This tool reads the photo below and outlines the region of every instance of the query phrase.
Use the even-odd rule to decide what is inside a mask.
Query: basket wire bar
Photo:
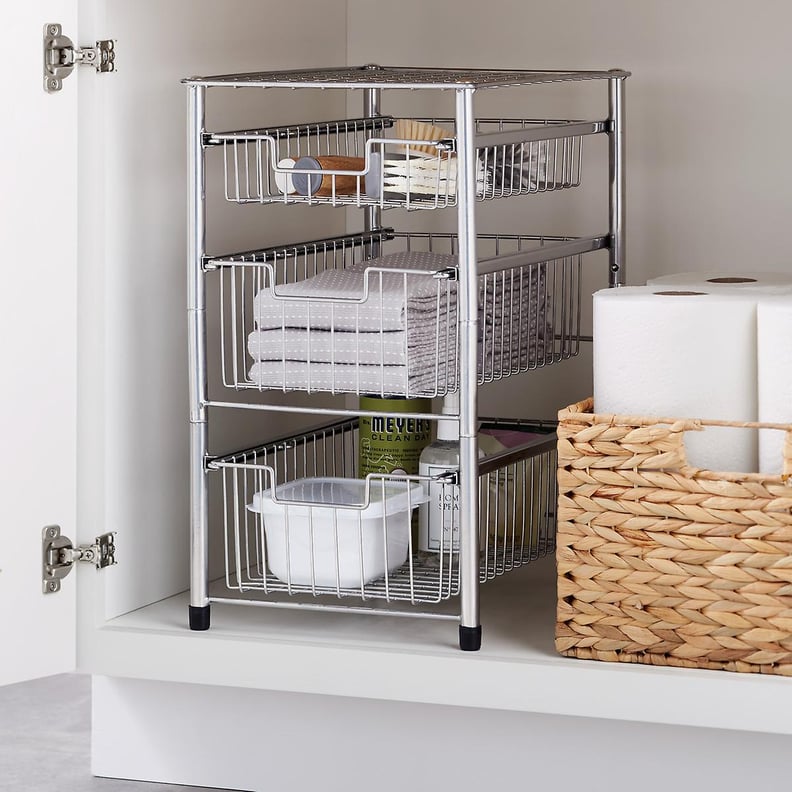
[[[386,572],[375,579],[364,581],[362,520],[355,522],[354,548],[340,536],[338,513],[363,513],[373,500],[384,497],[387,486],[440,483],[443,497],[452,497],[457,476],[410,476],[398,474],[368,475],[360,503],[335,504],[331,525],[319,526],[308,503],[278,496],[278,487],[307,477],[355,478],[357,465],[357,419],[346,419],[296,435],[210,460],[206,469],[219,472],[225,510],[224,525],[225,589],[232,592],[321,596],[368,601],[407,602],[413,605],[438,603],[460,594],[459,558],[451,543],[452,526],[444,532],[439,553],[427,553],[416,549],[410,527],[411,497],[408,493],[408,508],[396,529],[405,532],[408,545],[405,561],[391,570],[387,540],[382,542]],[[478,581],[485,582],[553,551],[555,531],[555,438],[553,423],[501,420],[484,422],[483,426],[527,431],[525,444],[481,460],[477,490],[481,518],[478,530],[481,540]],[[250,508],[256,497],[266,497],[284,508],[287,572],[277,577],[267,566],[266,516]],[[293,510],[308,510],[309,578],[293,579],[291,536],[296,533],[290,521],[295,518]],[[335,583],[318,584],[315,571],[322,531],[331,533],[331,561],[335,568]],[[360,565],[357,585],[341,585],[339,570],[349,552]],[[395,527],[382,516],[377,519],[376,532],[385,535]]]
[[[392,127],[394,120],[392,116],[378,116],[287,125],[263,128],[206,133],[203,139],[204,146],[222,145],[227,141],[237,139],[257,139],[270,138],[276,142],[287,146],[286,152],[300,153],[299,149],[288,149],[289,144],[301,138],[306,138],[314,142],[324,140],[326,144],[324,150],[317,148],[314,153],[335,154],[350,154],[350,149],[343,146],[342,141],[351,135],[355,140],[360,133],[375,131],[381,132]]]

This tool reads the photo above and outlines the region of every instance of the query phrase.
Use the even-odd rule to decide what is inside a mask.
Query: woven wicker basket
[[[792,425],[665,419],[594,414],[591,399],[560,411],[558,431],[558,476],[559,498],[557,550],[558,586],[556,649],[562,654],[578,658],[788,675],[792,677],[792,480]],[[708,425],[787,429],[782,475],[717,473],[690,467],[685,460],[684,432],[700,430]]]

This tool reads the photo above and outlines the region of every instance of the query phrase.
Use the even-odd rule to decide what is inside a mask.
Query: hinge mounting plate
[[[94,544],[75,547],[71,540],[61,534],[60,526],[52,525],[44,527],[42,534],[42,587],[45,594],[54,593],[60,590],[62,580],[74,567],[75,562],[93,563],[97,569],[102,569],[117,563],[115,553],[114,533],[107,533],[96,537]]]
[[[93,65],[97,72],[111,72],[115,70],[115,42],[111,40],[98,40],[94,47],[75,47],[71,39],[62,34],[62,26],[57,23],[44,24],[43,39],[43,66],[44,90],[50,94],[61,90],[63,81],[72,71],[76,64]]]

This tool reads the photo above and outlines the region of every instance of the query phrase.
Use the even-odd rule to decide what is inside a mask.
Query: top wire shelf
[[[182,82],[193,85],[245,87],[285,87],[348,88],[466,89],[492,88],[547,83],[602,79],[627,78],[630,73],[621,69],[605,70],[559,71],[545,70],[504,70],[441,68],[418,68],[369,64],[364,66],[285,71],[274,71],[187,78]]]

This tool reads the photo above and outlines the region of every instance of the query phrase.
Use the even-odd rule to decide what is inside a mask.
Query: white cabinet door
[[[75,664],[75,580],[67,579],[58,594],[43,595],[41,577],[41,536],[44,525],[58,524],[69,538],[75,537],[76,491],[76,341],[77,215],[74,197],[77,174],[77,76],[71,75],[59,93],[47,95],[43,89],[43,30],[45,22],[62,23],[65,35],[76,37],[77,0],[28,0],[5,4],[0,14],[5,62],[9,67],[4,78],[0,116],[0,241],[2,281],[0,285],[0,590],[0,685],[68,670]]]

